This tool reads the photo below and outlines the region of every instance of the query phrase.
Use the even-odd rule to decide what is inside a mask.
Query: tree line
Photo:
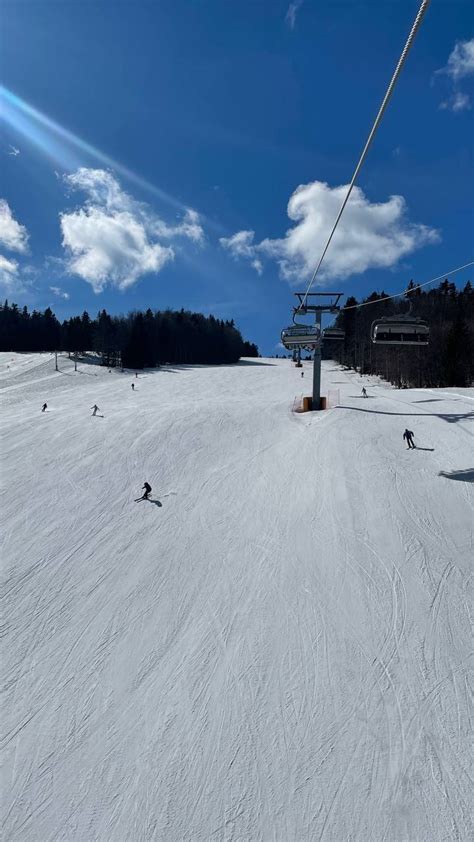
[[[86,311],[61,323],[49,307],[42,312],[35,310],[30,313],[25,305],[22,309],[6,301],[0,307],[0,350],[26,352],[65,351],[76,354],[92,350],[101,355],[104,365],[111,366],[121,365],[128,368],[154,367],[167,362],[178,364],[211,364],[234,363],[242,356],[258,357],[258,349],[255,344],[245,341],[232,320],[223,320],[183,310],[133,312],[125,316],[110,316],[104,309],[99,312],[96,319],[91,319]]]
[[[345,331],[344,342],[324,341],[324,356],[336,360],[347,367],[355,369],[365,374],[377,374],[398,387],[423,387],[470,386],[474,379],[474,291],[469,280],[463,290],[458,290],[454,284],[445,279],[437,288],[425,291],[411,281],[409,285],[412,308],[410,315],[425,320],[430,328],[430,337],[428,346],[377,346],[371,342],[371,324],[376,318],[403,315],[408,312],[409,305],[406,299],[389,299],[385,292],[374,292],[360,303],[353,297],[348,298],[345,307],[355,307],[338,313],[335,325]],[[371,306],[359,307],[355,305],[373,302]]]

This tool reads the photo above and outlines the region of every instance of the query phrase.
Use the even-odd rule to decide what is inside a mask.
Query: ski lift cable
[[[395,86],[424,15],[429,5],[430,0],[422,0],[422,2],[394,72],[375,120],[355,170],[347,192],[334,224],[319,261],[309,283],[302,303],[305,305],[310,290],[315,280],[328,249],[343,212],[346,206],[357,178],[365,159],[372,141],[378,128]]]
[[[376,300],[368,301],[359,304],[342,307],[340,311],[341,312],[381,303],[389,300],[398,298],[409,295],[416,292],[420,288],[427,286],[469,267],[474,265],[474,261],[470,261],[470,262],[442,274],[430,280],[420,284],[416,284],[413,288],[405,290],[401,292],[385,296]]]

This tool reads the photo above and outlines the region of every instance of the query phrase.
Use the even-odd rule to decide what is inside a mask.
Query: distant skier
[[[414,434],[413,432],[407,429],[406,428],[403,435],[403,439],[407,441],[408,449],[415,449],[416,447],[413,440]]]
[[[135,385],[132,381],[131,387],[134,392],[135,389]]]
[[[99,407],[95,404],[91,407],[92,411],[93,409],[92,416],[96,416],[97,412],[98,410],[99,412]]]
[[[138,378],[138,374],[139,373],[135,372],[135,378]]]
[[[44,403],[42,407],[42,412],[45,412],[47,408],[47,403]]]
[[[151,492],[152,489],[148,482],[145,482],[143,487],[144,491],[142,498],[142,499],[147,500],[148,500],[148,496]]]
[[[367,392],[365,387],[363,387],[362,390],[362,396],[365,398],[369,397],[367,396]]]
[[[301,372],[301,376],[303,379],[304,375],[304,371]]]

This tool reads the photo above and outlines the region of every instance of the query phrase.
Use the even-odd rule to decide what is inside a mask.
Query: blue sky
[[[416,0],[306,0],[293,2],[274,0],[173,0],[121,2],[114,0],[3,0],[1,60],[4,120],[1,143],[0,270],[3,297],[41,309],[50,304],[60,318],[104,307],[114,314],[137,308],[183,307],[234,319],[246,337],[258,343],[262,352],[275,353],[281,327],[289,322],[294,290],[305,288],[318,257],[420,3]],[[375,288],[398,292],[411,277],[421,282],[472,259],[472,140],[474,97],[474,19],[469,0],[432,0],[415,43],[323,267],[320,287],[362,296]],[[455,278],[460,286],[474,273],[467,269]]]

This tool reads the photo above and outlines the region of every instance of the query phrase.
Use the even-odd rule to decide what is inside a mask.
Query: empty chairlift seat
[[[285,348],[289,350],[297,348],[313,348],[319,344],[321,340],[321,333],[319,328],[315,325],[292,325],[281,331],[281,341]]]
[[[344,340],[345,336],[345,331],[339,328],[329,327],[323,330],[323,339],[340,340]]]
[[[427,323],[418,319],[392,319],[388,318],[375,320],[372,324],[371,331],[371,338],[373,343],[377,345],[396,345],[400,346],[415,345],[429,345],[429,327]]]

